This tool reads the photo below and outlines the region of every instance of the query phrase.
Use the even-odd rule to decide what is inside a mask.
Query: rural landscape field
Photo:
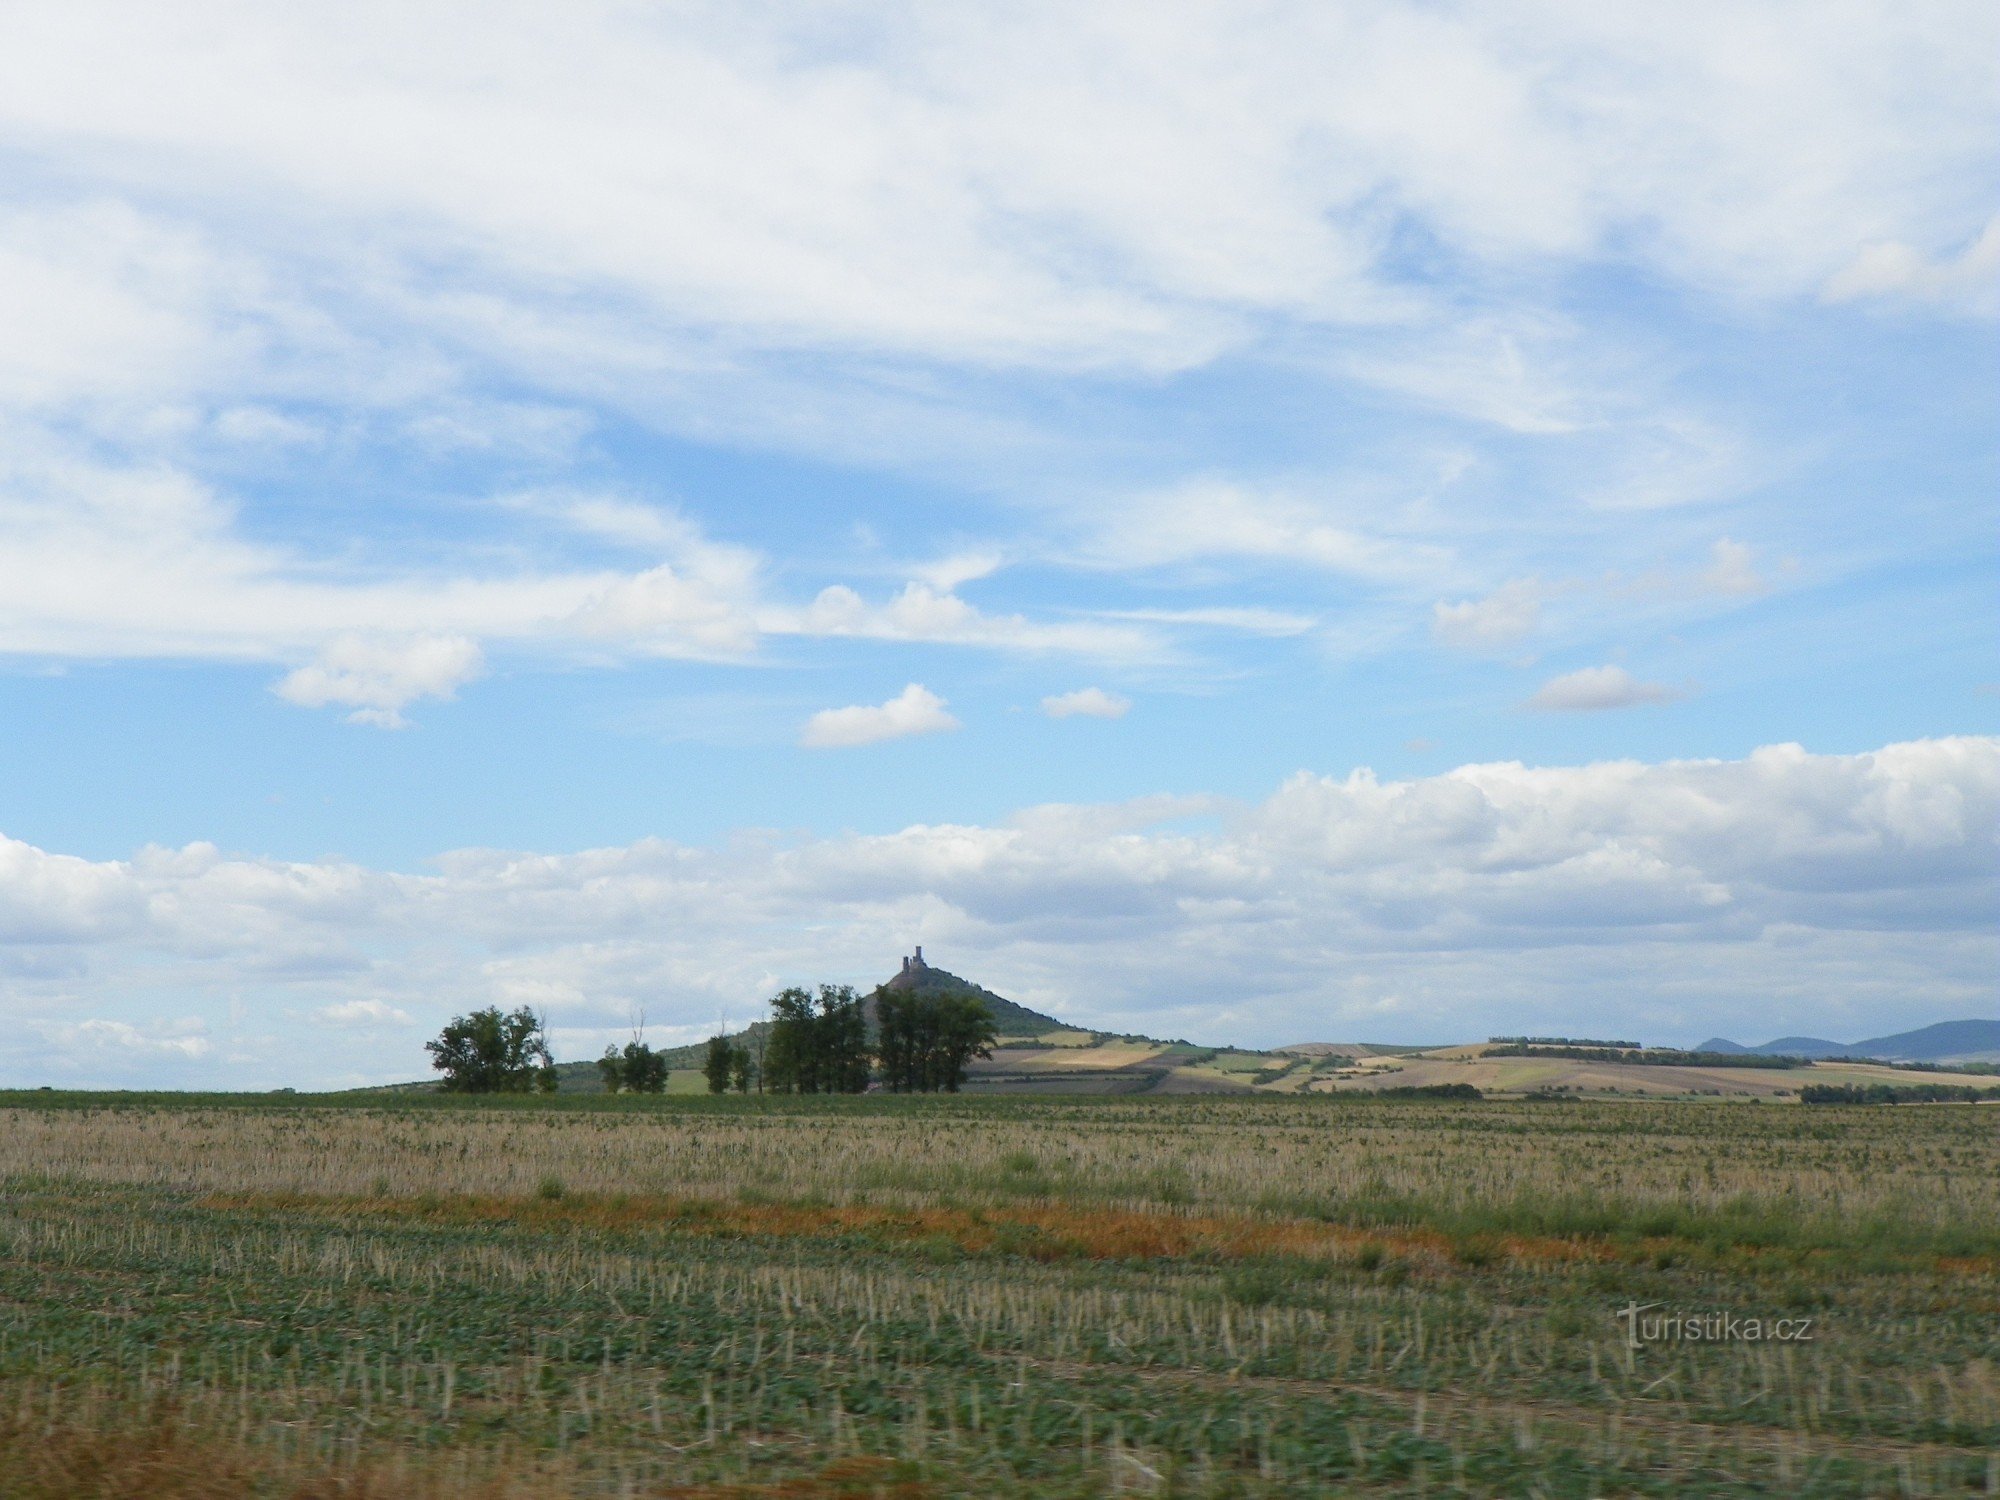
[[[1471,1494],[1987,1494],[2000,1492],[2000,1142],[1993,1108],[1288,1097],[283,1097],[141,1099],[39,1093],[0,1102],[0,1496],[777,1496]],[[1806,1333],[1784,1342],[1634,1339],[1621,1307],[1786,1320]]]
[[[706,0],[7,0],[0,4],[0,1500],[1316,1500],[1320,1497],[2000,1497],[2000,311],[2000,4],[1993,0],[1511,0],[710,3]]]

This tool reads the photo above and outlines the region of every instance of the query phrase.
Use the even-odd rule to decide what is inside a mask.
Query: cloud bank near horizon
[[[1995,1009],[1995,899],[2000,890],[2000,740],[1962,736],[1829,756],[1779,744],[1734,761],[1606,762],[1558,769],[1487,763],[1413,781],[1297,774],[1256,805],[1199,797],[1032,808],[996,825],[918,825],[880,836],[745,837],[708,849],[654,840],[563,855],[458,850],[425,874],[231,856],[203,844],[95,862],[0,840],[0,961],[16,1022],[0,1053],[4,1082],[321,1087],[422,1075],[421,1040],[453,1011],[489,1003],[544,1008],[566,1056],[590,1056],[642,1010],[660,1037],[693,1039],[723,1019],[741,1024],[784,982],[883,978],[910,943],[1013,998],[1095,1026],[1262,1045],[1310,1039],[1458,1040],[1502,1029],[1589,1029],[1608,1009],[1653,1041],[1804,1029],[1845,1038]]]

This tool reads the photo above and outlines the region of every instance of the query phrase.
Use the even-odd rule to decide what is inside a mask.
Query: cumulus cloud
[[[854,706],[818,711],[807,722],[800,735],[800,745],[813,748],[844,748],[961,728],[960,721],[946,710],[946,700],[913,682],[894,698],[875,706]]]
[[[1080,716],[1114,719],[1123,717],[1131,707],[1130,700],[1093,686],[1058,695],[1045,696],[1041,701],[1042,712],[1053,719]]]
[[[1485,598],[1448,603],[1440,600],[1433,605],[1432,634],[1441,644],[1462,648],[1485,649],[1511,644],[1532,632],[1539,624],[1543,590],[1536,579],[1521,579],[1508,583]]]
[[[461,850],[420,874],[222,855],[206,845],[84,865],[100,894],[79,908],[75,865],[26,844],[0,870],[0,909],[13,913],[0,958],[13,1008],[34,1036],[147,1062],[155,1081],[182,1081],[198,1059],[213,1077],[266,1086],[422,1076],[421,1049],[388,1055],[354,1019],[402,1010],[426,1028],[479,1004],[544,1007],[575,1055],[594,1055],[642,1007],[666,1036],[699,1037],[721,1009],[745,1019],[784,982],[878,980],[913,940],[1001,993],[1092,1024],[1247,1043],[1368,1035],[1428,1041],[1602,1023],[1608,1012],[1650,1038],[1691,1042],[1718,1031],[1866,1036],[1952,1015],[1992,1014],[2000,953],[1990,917],[2000,893],[2000,739],[1955,737],[1838,756],[1775,745],[1738,760],[1473,765],[1415,780],[1298,774],[1254,806],[1214,798],[1035,808],[994,824],[923,824],[884,834],[684,846],[657,840],[564,854]],[[310,1060],[266,1018],[303,1010],[318,1031]],[[19,1078],[45,1054],[0,1036],[0,1073]],[[205,1030],[149,1016],[206,1015]]]
[[[348,721],[388,728],[405,727],[402,709],[419,698],[451,699],[459,687],[479,675],[484,663],[478,644],[462,637],[431,636],[399,641],[372,640],[351,634],[330,642],[316,662],[287,674],[273,689],[281,697],[305,707],[353,706]]]
[[[1583,669],[1550,679],[1527,701],[1526,707],[1543,711],[1602,711],[1670,701],[1686,696],[1685,691],[1662,684],[1640,681],[1622,666],[1608,665]]]

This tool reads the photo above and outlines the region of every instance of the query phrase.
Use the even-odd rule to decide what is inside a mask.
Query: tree
[[[750,1049],[744,1045],[736,1045],[730,1048],[730,1080],[738,1094],[745,1094],[749,1092],[753,1065]]]
[[[959,1091],[972,1057],[987,1057],[996,1038],[992,1013],[982,998],[971,994],[949,992],[924,994],[881,989],[876,992],[879,1033],[878,1051],[884,1081],[890,1089],[901,1092]]]
[[[542,1020],[526,1006],[506,1014],[491,1006],[453,1019],[434,1041],[424,1044],[433,1057],[433,1068],[445,1075],[443,1086],[446,1091],[468,1093],[526,1093],[538,1087],[552,1093],[557,1077]]]
[[[607,1045],[604,1054],[596,1061],[606,1093],[618,1093],[624,1082],[624,1066],[622,1057],[615,1046]]]
[[[893,1092],[914,1091],[918,1075],[915,994],[878,987],[874,993],[878,1026],[878,1056],[884,1084]]]
[[[709,1092],[713,1094],[725,1093],[729,1087],[735,1050],[724,1035],[718,1034],[710,1038],[703,1067]]]
[[[851,986],[820,985],[815,1030],[822,1060],[822,1092],[865,1093],[870,1080],[870,1051],[864,1003]]]
[[[820,985],[817,999],[802,987],[789,987],[771,1000],[772,1014],[762,1076],[772,1091],[806,1093],[863,1092],[869,1080],[869,1052],[866,1019],[862,1001],[850,986]]]
[[[794,985],[783,990],[770,1001],[772,1012],[765,1059],[764,1076],[771,1091],[779,1093],[817,1093],[819,1089],[814,1033],[814,1017],[810,993]]]
[[[622,1054],[622,1071],[624,1087],[630,1092],[663,1093],[666,1087],[669,1070],[666,1054],[653,1049],[640,1039],[627,1043]]]
[[[936,997],[937,1016],[931,1033],[932,1043],[926,1062],[925,1076],[928,1087],[955,1093],[961,1089],[972,1057],[989,1058],[991,1046],[997,1039],[993,1015],[985,1001],[974,994],[947,994]]]

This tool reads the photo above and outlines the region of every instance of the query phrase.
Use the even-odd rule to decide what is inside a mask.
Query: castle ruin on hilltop
[[[892,978],[882,987],[891,990],[903,990],[927,988],[925,981],[934,974],[942,975],[943,971],[933,970],[924,959],[921,945],[915,945],[914,957],[904,956],[900,973]]]

